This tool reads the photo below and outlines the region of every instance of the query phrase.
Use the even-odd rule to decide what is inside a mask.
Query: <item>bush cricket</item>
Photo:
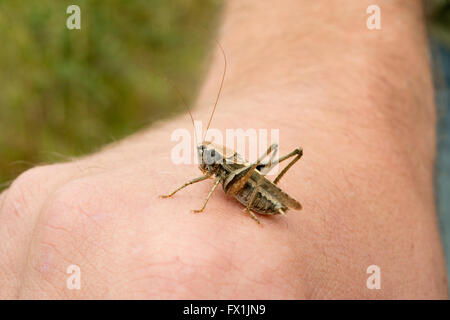
[[[218,103],[224,82],[227,66],[226,56],[223,47],[218,43],[224,59],[224,69],[220,86],[206,130],[201,143],[197,147],[199,163],[199,169],[204,173],[200,177],[190,180],[167,195],[159,196],[165,198],[171,197],[178,191],[192,184],[211,178],[216,179],[201,208],[192,212],[198,213],[203,212],[209,200],[219,184],[221,184],[225,193],[235,198],[241,203],[246,206],[245,209],[256,222],[260,222],[255,213],[263,215],[284,215],[289,208],[301,210],[301,204],[278,187],[277,184],[284,175],[302,156],[302,149],[298,148],[288,154],[277,159],[273,160],[278,148],[278,144],[272,144],[264,154],[255,163],[250,163],[237,153],[223,147],[204,140],[208,131]],[[278,175],[272,182],[265,177],[272,167],[281,162],[294,156],[291,161]],[[194,120],[188,106],[178,90],[176,90],[188,111],[193,125]],[[262,161],[270,155],[272,155],[268,162]]]

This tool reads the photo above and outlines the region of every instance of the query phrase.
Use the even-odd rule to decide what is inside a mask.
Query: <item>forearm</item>
[[[435,111],[421,1],[380,1],[383,29],[372,32],[365,27],[366,9],[374,1],[285,1],[270,10],[265,2],[230,1],[226,12],[224,26],[221,30],[221,40],[227,51],[230,66],[222,106],[228,115],[222,126],[267,126],[280,128],[282,145],[286,148],[303,147],[305,156],[290,181],[304,204],[304,215],[322,226],[316,229],[321,235],[318,240],[326,255],[336,259],[349,270],[378,263],[385,272],[385,294],[413,294],[416,286],[437,288],[445,295],[445,274],[434,210],[433,185],[433,170],[435,150]],[[214,92],[221,64],[217,61],[200,99]],[[405,268],[413,263],[421,274],[402,272],[404,287],[399,289],[397,278],[401,268]],[[332,239],[342,239],[342,246],[328,246]],[[222,116],[217,116],[215,124],[220,126]]]
[[[341,139],[342,147],[351,143],[353,150],[350,154],[368,153],[373,160],[383,157],[401,155],[410,163],[400,164],[416,167],[418,163],[426,167],[427,175],[422,178],[430,182],[434,157],[434,138],[435,114],[432,85],[421,1],[381,1],[382,29],[377,31],[367,30],[365,23],[367,17],[366,10],[371,1],[284,1],[270,10],[263,1],[230,1],[226,11],[220,39],[227,52],[228,70],[223,96],[214,123],[217,127],[221,122],[221,114],[234,114],[239,123],[233,123],[234,119],[226,119],[227,126],[246,126],[242,121],[251,118],[248,125],[252,127],[259,121],[279,128],[287,119],[279,116],[283,113],[296,120],[293,130],[297,132],[302,129],[302,140],[306,140],[306,135],[321,135],[326,131],[335,139]],[[223,65],[220,54],[216,59],[199,98],[197,114],[208,115],[217,89]],[[328,140],[315,141],[316,148]]]
[[[275,123],[280,120],[279,113],[289,113],[289,119],[298,119],[297,126],[324,127],[334,122],[336,134],[343,133],[347,136],[356,131],[358,136],[365,131],[373,137],[377,134],[393,135],[397,142],[412,142],[410,150],[416,154],[418,150],[433,161],[434,130],[426,130],[434,127],[435,116],[432,85],[421,1],[379,1],[382,12],[382,30],[372,32],[366,28],[366,9],[371,1],[284,1],[276,6],[265,8],[268,4],[257,1],[228,1],[224,15],[224,22],[218,38],[227,52],[228,69],[223,92],[213,124],[219,128],[225,116],[229,128],[234,118],[245,122],[251,114],[251,122],[260,120],[266,123]],[[223,58],[217,53],[202,89],[194,111],[196,118],[206,121],[211,111],[223,70]],[[190,125],[185,118],[181,118],[173,127]],[[367,146],[372,148],[369,140]]]

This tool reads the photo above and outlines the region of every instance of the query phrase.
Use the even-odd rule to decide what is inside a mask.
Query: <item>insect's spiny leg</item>
[[[302,157],[303,153],[302,149],[300,148],[298,148],[293,151],[285,156],[280,158],[277,162],[277,163],[285,160],[295,155],[297,156],[280,172],[280,173],[275,179],[272,183],[277,184],[279,181],[288,170]]]
[[[287,215],[286,214],[285,210],[284,212],[281,208],[279,210],[278,208],[278,213],[282,215],[283,216]]]
[[[167,195],[160,195],[161,198],[167,198],[172,197],[175,193],[184,188],[192,184],[208,179],[211,175],[212,174],[206,174],[206,175],[193,179],[187,182],[181,186],[179,187],[171,193]]]
[[[218,177],[217,177],[215,182],[212,188],[207,196],[201,209],[195,210],[191,210],[195,213],[202,213],[205,208],[207,203],[220,182],[220,178]]]
[[[256,185],[253,190],[247,205],[246,207],[247,211],[251,212],[250,211],[255,200],[262,181],[263,180],[262,177],[257,181]]]
[[[251,215],[249,216],[259,224],[261,224],[260,220],[259,220],[255,214],[250,210],[249,211],[246,207],[245,211],[246,211]]]
[[[274,143],[267,150],[256,162],[235,171],[235,173],[239,172],[239,174],[240,174],[244,172],[246,173],[236,181],[228,188],[227,193],[233,195],[237,194],[245,185],[262,161],[265,158],[270,154],[276,152],[278,148],[278,145]]]

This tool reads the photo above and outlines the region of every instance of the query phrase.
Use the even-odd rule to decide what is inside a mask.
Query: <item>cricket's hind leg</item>
[[[238,193],[243,188],[250,178],[256,169],[267,156],[272,155],[271,158],[272,159],[276,153],[278,146],[277,144],[272,144],[267,150],[256,162],[249,165],[243,168],[237,170],[225,181],[224,185],[227,193],[233,195]],[[260,223],[259,219],[256,216],[251,210],[251,209],[264,175],[260,175],[260,180],[259,178],[253,190],[245,209],[256,222]],[[240,177],[236,181],[235,179],[236,175]],[[229,183],[231,185],[228,187]]]
[[[238,193],[245,185],[255,171],[261,164],[262,160],[263,160],[271,154],[273,158],[278,148],[278,144],[272,144],[262,156],[254,163],[249,164],[246,166],[241,168],[234,171],[225,179],[224,184],[224,189],[227,194],[234,195]]]
[[[298,148],[286,155],[281,157],[273,162],[270,162],[266,164],[258,166],[258,170],[265,173],[269,172],[271,168],[285,160],[294,156],[296,157],[280,172],[280,174],[274,179],[273,184],[277,184],[287,171],[302,157],[303,153],[302,148]]]
[[[255,187],[254,188],[251,195],[246,207],[245,210],[251,217],[252,218],[259,224],[261,223],[257,217],[251,210],[260,186],[263,179],[263,176],[261,176],[258,180]]]
[[[259,224],[261,224],[260,220],[257,217],[252,211],[247,208],[245,208],[244,211],[248,212],[251,218],[257,222]]]
[[[202,176],[191,180],[187,182],[178,188],[176,189],[171,193],[167,195],[162,195],[159,197],[163,198],[167,198],[171,197],[177,192],[186,187],[190,185],[207,179],[212,176],[210,175],[212,174],[207,174]]]
[[[288,170],[301,158],[303,154],[303,150],[300,148],[298,148],[286,155],[285,156],[278,159],[279,162],[283,161],[293,156],[295,156],[295,157],[280,173],[275,179],[272,183],[277,184],[279,181]]]
[[[260,224],[259,220],[256,216],[251,210],[252,207],[259,190],[261,184],[267,171],[266,173],[261,173],[255,187],[254,188],[251,195],[245,210],[246,210],[255,221]],[[256,169],[260,164],[262,160],[270,154],[272,153],[272,156],[274,156],[278,148],[278,144],[272,144],[268,149],[258,160],[253,166]]]

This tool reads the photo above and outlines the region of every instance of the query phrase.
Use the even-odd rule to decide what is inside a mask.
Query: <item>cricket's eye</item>
[[[203,155],[204,162],[209,165],[212,165],[216,163],[220,160],[220,155],[214,150],[205,150],[204,154]]]
[[[205,146],[202,145],[198,147],[198,151],[199,155],[203,156],[201,155],[203,155],[205,150]]]

